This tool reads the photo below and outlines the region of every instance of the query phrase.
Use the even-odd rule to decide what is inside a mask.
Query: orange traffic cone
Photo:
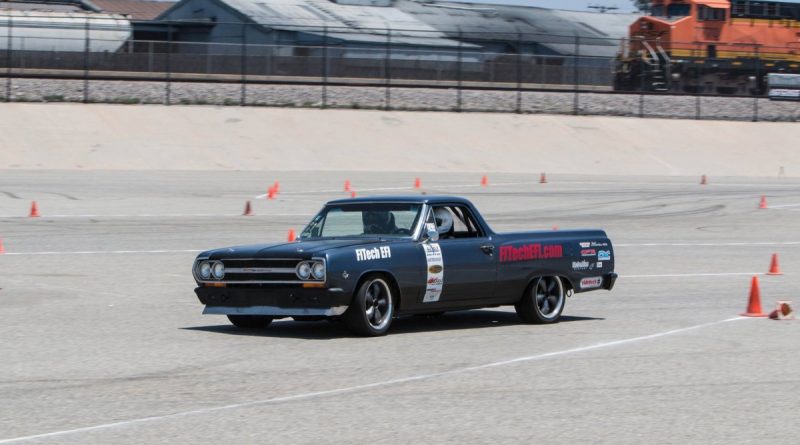
[[[481,186],[488,186],[488,177],[485,175],[484,175],[481,180]]]
[[[0,254],[6,253],[5,252],[2,238],[0,238]]]
[[[273,188],[275,193],[278,193],[280,188],[280,184],[279,181],[275,181],[273,186],[271,187]]]
[[[296,239],[295,229],[290,229],[288,233],[288,237],[287,238],[288,242],[294,242]]]
[[[246,201],[246,203],[243,214],[241,215],[246,216],[252,216],[253,214],[250,201]]]
[[[751,288],[747,310],[745,313],[740,314],[741,316],[752,317],[766,317],[767,315],[762,312],[760,298],[760,292],[758,280],[758,276],[753,276],[751,284]]]
[[[546,173],[541,173],[539,183],[543,184],[547,183]]]
[[[701,177],[700,185],[707,185],[707,177],[704,173]]]
[[[268,188],[267,198],[270,200],[274,199],[275,197],[276,191],[274,187],[275,186]]]
[[[772,257],[771,262],[770,268],[767,274],[768,275],[782,275],[782,273],[779,266],[777,253],[773,253]]]
[[[344,185],[344,191],[347,192],[351,191],[351,185],[350,180],[345,180]]]
[[[558,229],[558,226],[554,226],[551,228],[555,231],[559,230]]]
[[[38,209],[38,207],[36,201],[32,201],[29,217],[39,217],[40,215]]]
[[[416,177],[414,183],[414,188],[416,189],[420,189],[421,187],[421,179],[418,177]]]
[[[357,195],[355,191],[351,191],[350,197],[352,198],[356,198]]]
[[[768,207],[766,197],[767,196],[763,195],[762,194],[759,206],[759,209],[767,209]]]

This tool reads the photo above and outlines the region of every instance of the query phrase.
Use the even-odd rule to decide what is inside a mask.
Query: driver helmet
[[[441,235],[447,234],[451,230],[453,226],[453,218],[449,210],[445,208],[436,208],[434,211],[434,217],[438,233]]]
[[[386,233],[391,227],[391,213],[388,211],[366,211],[363,215],[363,222],[367,233]]]

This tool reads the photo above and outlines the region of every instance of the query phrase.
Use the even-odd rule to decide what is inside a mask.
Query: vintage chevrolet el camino
[[[327,203],[294,242],[230,247],[206,251],[198,255],[193,266],[193,274],[198,286],[194,291],[205,306],[204,314],[224,314],[236,326],[242,328],[264,328],[277,318],[292,317],[297,320],[341,319],[355,333],[366,336],[384,335],[395,317],[408,314],[439,314],[449,311],[512,305],[523,322],[530,323],[554,323],[561,317],[567,295],[601,289],[611,290],[616,280],[612,243],[603,230],[551,230],[495,234],[469,200],[460,197],[423,195],[371,197],[337,200]]]

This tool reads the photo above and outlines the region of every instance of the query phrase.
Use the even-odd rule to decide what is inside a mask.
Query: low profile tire
[[[342,318],[348,328],[359,336],[378,336],[385,335],[388,331],[394,315],[394,297],[392,288],[382,276],[369,276],[361,285],[355,295],[352,302]]]
[[[548,276],[538,278],[532,282],[521,299],[515,306],[516,311],[519,317],[526,323],[545,324],[557,322],[563,310],[565,303],[565,292],[562,280],[559,277]]]
[[[263,329],[270,325],[274,318],[270,316],[250,315],[227,315],[230,322],[236,327],[244,329]]]

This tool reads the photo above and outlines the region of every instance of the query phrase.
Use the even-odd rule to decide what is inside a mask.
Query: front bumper
[[[273,288],[227,287],[196,287],[195,292],[202,304],[206,305],[203,314],[248,315],[288,316],[338,316],[345,312],[350,303],[350,296],[345,294],[341,289],[288,287]]]

